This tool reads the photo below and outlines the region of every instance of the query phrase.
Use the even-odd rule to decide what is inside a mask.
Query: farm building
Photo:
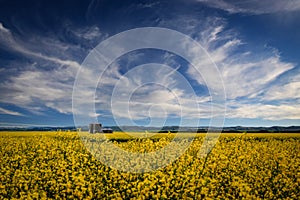
[[[102,124],[89,124],[89,133],[102,133]]]
[[[89,133],[113,133],[113,130],[110,128],[104,128],[103,129],[102,124],[96,123],[92,124],[89,124]]]
[[[102,131],[104,133],[113,133],[113,130],[110,128],[103,128]]]

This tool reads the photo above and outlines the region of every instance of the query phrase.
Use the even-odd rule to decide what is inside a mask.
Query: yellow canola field
[[[137,174],[120,172],[105,165],[93,157],[85,147],[76,132],[0,132],[0,199],[68,199],[72,198],[87,199],[214,199],[297,199],[300,195],[300,134],[223,134],[210,154],[205,158],[197,157],[204,135],[198,134],[189,149],[179,158],[174,162],[166,167],[149,173]],[[156,139],[139,139],[125,141],[131,137],[123,133],[116,133],[106,136],[121,148],[140,152],[142,147],[144,151],[152,151],[164,145],[167,141],[172,139],[173,135],[163,134],[152,136]],[[183,134],[183,138],[189,136]]]

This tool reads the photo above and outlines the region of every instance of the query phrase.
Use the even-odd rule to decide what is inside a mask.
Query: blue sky
[[[73,112],[82,113],[82,124],[89,123],[90,118],[72,105],[72,96],[77,73],[85,59],[98,44],[121,32],[140,27],[158,27],[171,29],[191,37],[203,47],[217,67],[222,78],[226,96],[226,105],[225,126],[281,126],[300,125],[300,1],[293,0],[287,1],[275,0],[253,1],[209,0],[139,1],[113,1],[103,0],[81,1],[23,1],[5,0],[0,3],[0,126],[50,125],[57,126],[74,125]],[[156,49],[140,49],[123,55],[110,64],[102,78],[96,77],[97,88],[92,95],[86,91],[82,91],[82,101],[95,103],[95,117],[105,125],[115,125],[117,119],[120,125],[128,125],[130,120],[139,125],[177,125],[190,126],[200,119],[200,125],[207,126],[211,116],[211,102],[210,89],[204,81],[208,78],[215,78],[216,74],[205,74],[201,76],[193,71],[193,67],[183,58],[173,53]],[[121,97],[122,92],[131,93],[128,113]],[[200,65],[205,65],[205,60],[201,60],[192,48],[188,52]],[[147,77],[154,77],[152,81],[157,84],[137,84],[142,80],[146,81]],[[117,96],[113,96],[115,86],[119,92]],[[90,78],[86,76],[84,84],[91,82]],[[163,65],[147,65],[147,63],[159,63]],[[188,82],[191,88],[183,86]],[[93,100],[87,97],[97,96]],[[79,107],[83,112],[85,107]]]

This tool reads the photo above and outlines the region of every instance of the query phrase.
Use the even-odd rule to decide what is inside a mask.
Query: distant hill
[[[172,132],[194,132],[205,133],[208,131],[208,127],[183,127],[175,126],[155,127],[133,126],[124,126],[120,127],[116,126],[104,127],[106,128],[110,128],[114,131],[118,131],[139,132],[146,132],[144,131],[153,132],[159,132],[163,133]],[[251,127],[235,126],[230,127],[223,127],[222,130],[223,133],[241,133],[245,132],[250,133],[300,133],[300,126],[291,126],[285,127],[281,126],[263,127]],[[55,131],[60,130],[64,131],[68,130],[75,131],[78,129],[72,125],[67,127],[0,127],[0,131]],[[79,127],[83,131],[88,131],[88,126]],[[219,129],[221,128],[216,128]]]
[[[77,130],[76,127],[71,126],[65,127],[54,127],[50,126],[48,127],[42,126],[44,127],[0,127],[0,131],[54,131],[61,130],[65,131],[69,130],[73,131]]]
[[[224,127],[222,132],[226,133],[227,132],[239,132],[256,133],[293,133],[300,133],[300,126],[294,126],[284,127],[280,126],[266,127],[245,127],[237,126],[235,127]]]

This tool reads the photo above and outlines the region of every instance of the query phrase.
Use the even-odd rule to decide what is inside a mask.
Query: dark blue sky
[[[205,49],[219,70],[223,80],[226,96],[226,107],[225,125],[263,126],[284,125],[300,125],[300,56],[300,1],[265,0],[241,1],[219,0],[131,1],[98,0],[88,1],[41,1],[37,0],[25,1],[1,0],[0,8],[0,126],[47,125],[73,125],[73,113],[81,109],[72,107],[72,97],[74,81],[84,59],[98,44],[123,31],[144,27],[160,27],[178,31],[194,39]],[[214,74],[196,75],[193,71],[193,67],[184,59],[173,53],[155,49],[142,49],[125,54],[111,64],[105,74],[112,82],[99,79],[96,91],[96,116],[104,125],[114,125],[117,118],[121,124],[126,124],[129,119],[140,125],[147,125],[151,119],[154,126],[165,120],[167,125],[177,125],[181,117],[191,122],[180,125],[187,126],[200,119],[201,125],[208,125],[210,117],[210,90],[203,80],[214,77]],[[136,70],[135,75],[129,78],[125,75],[138,66],[148,63],[160,63],[169,66],[186,79],[194,90],[195,94],[190,93],[171,74],[164,87],[129,84],[125,91],[131,91],[135,102],[131,102],[130,112],[124,114],[122,106],[112,111],[111,102],[114,86],[122,78],[129,83],[137,83],[140,76],[145,76],[143,71]],[[166,76],[168,69],[163,67],[156,72],[148,71],[148,76],[160,73]],[[180,101],[185,114],[180,116],[176,106]],[[195,99],[201,110],[195,110],[191,99]],[[191,49],[189,53],[197,61],[197,53]],[[84,101],[94,101],[89,98]],[[86,120],[82,124],[90,122]]]

